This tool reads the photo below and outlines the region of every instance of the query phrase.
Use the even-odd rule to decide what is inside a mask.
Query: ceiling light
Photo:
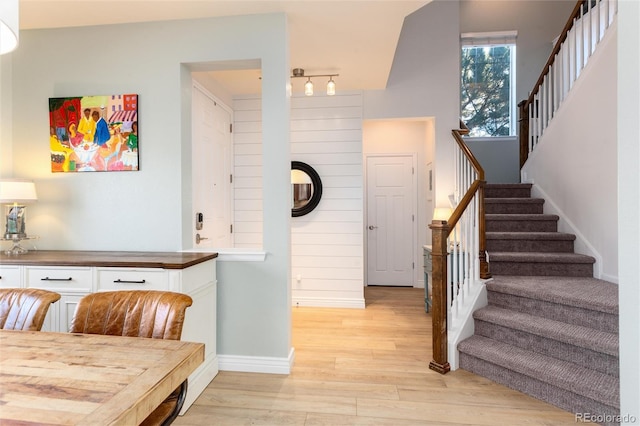
[[[312,84],[310,77],[306,83],[305,82],[304,88],[304,92],[306,96],[312,96],[313,94],[313,82]]]
[[[327,95],[331,96],[335,95],[335,87],[336,89],[335,83],[332,78],[331,76],[330,79],[328,83],[327,84]]]
[[[304,92],[306,96],[313,96],[313,83],[311,80],[312,77],[329,77],[329,81],[327,84],[327,95],[331,96],[335,94],[336,84],[333,78],[339,76],[339,74],[323,74],[305,75],[304,69],[300,68],[293,68],[291,78],[307,78],[307,81],[304,86]]]
[[[0,0],[0,54],[4,54],[13,51],[17,46],[19,37],[18,0]]]

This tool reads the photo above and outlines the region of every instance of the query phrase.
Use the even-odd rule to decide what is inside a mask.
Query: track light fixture
[[[329,77],[329,80],[327,84],[327,95],[331,96],[335,94],[336,86],[335,82],[332,78],[340,75],[338,74],[325,74],[305,75],[304,69],[300,68],[293,68],[291,78],[307,78],[307,81],[304,86],[306,96],[313,96],[313,83],[311,80],[312,77]]]

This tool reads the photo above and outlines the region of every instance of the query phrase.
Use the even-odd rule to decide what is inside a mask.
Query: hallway
[[[293,345],[297,356],[290,376],[221,371],[186,414],[175,421],[176,425],[404,425],[565,425],[575,424],[574,415],[473,374],[460,370],[441,375],[428,369],[431,358],[431,317],[424,312],[423,290],[403,287],[366,287],[366,309],[293,308]]]

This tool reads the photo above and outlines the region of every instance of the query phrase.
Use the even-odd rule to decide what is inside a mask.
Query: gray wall
[[[387,85],[386,90],[365,92],[364,103],[364,120],[399,118],[434,117],[435,148],[432,154],[436,189],[434,196],[434,206],[448,206],[447,195],[453,192],[454,181],[452,171],[454,143],[450,131],[458,127],[459,113],[459,5],[457,1],[435,0],[405,18]]]
[[[290,234],[289,190],[290,186],[289,101],[286,91],[289,69],[287,20],[283,14],[42,30],[22,31],[19,49],[0,58],[2,103],[0,153],[11,157],[13,171],[2,170],[2,175],[34,179],[40,199],[30,207],[30,232],[39,235],[38,247],[42,249],[179,251],[190,238],[182,232],[190,227],[191,196],[190,139],[191,74],[186,64],[233,60],[259,60],[262,65],[263,90],[264,222],[264,249],[267,253],[266,261],[253,263],[220,262],[218,278],[218,353],[233,355],[288,357],[291,346],[290,327]],[[139,93],[140,151],[140,172],[124,172],[63,174],[50,172],[48,134],[48,97],[116,94]],[[5,95],[12,100],[6,109]]]
[[[552,50],[552,42],[561,32],[576,2],[564,0],[549,1],[529,0],[510,1],[490,0],[461,0],[460,5],[460,32],[487,32],[516,30],[518,34],[516,44],[516,103],[527,98]],[[484,168],[488,182],[499,183],[512,183],[519,182],[519,145],[517,139],[503,139],[490,143],[485,140],[475,141],[469,140],[468,144]]]
[[[479,162],[485,171],[485,180],[489,183],[516,183],[520,181],[519,155],[519,143],[516,137],[502,137],[498,138],[465,138],[467,145]]]
[[[516,53],[516,76],[517,82],[516,93],[518,102],[526,98],[536,81],[552,50],[552,42],[560,33],[570,15],[576,2],[568,0],[553,0],[549,1],[531,0],[505,1],[501,0],[460,0],[460,33],[471,32],[485,32],[517,30]]]

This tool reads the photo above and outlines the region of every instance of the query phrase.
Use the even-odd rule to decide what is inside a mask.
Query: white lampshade
[[[19,0],[0,0],[0,55],[13,51],[17,47],[19,38]]]
[[[0,183],[0,203],[23,203],[38,200],[34,183],[29,181],[13,180],[2,180]]]
[[[310,79],[305,83],[304,88],[304,92],[306,96],[312,96],[313,94],[313,84]]]
[[[328,83],[327,84],[327,94],[328,96],[332,96],[335,95],[336,86],[334,81],[333,80],[331,76],[330,79]]]
[[[433,220],[437,220],[448,221],[448,220],[453,212],[452,208],[446,207],[438,207],[434,209],[433,218]]]

